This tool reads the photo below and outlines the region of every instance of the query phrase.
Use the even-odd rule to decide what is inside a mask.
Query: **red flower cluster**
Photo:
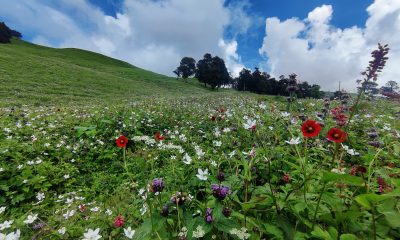
[[[215,121],[217,118],[219,122],[220,122],[224,119],[226,110],[222,107],[218,109],[216,109],[216,113],[213,115],[212,115],[210,119],[212,120],[210,121]]]
[[[321,127],[316,121],[312,120],[306,120],[308,121],[304,122],[301,129],[304,137],[308,137],[310,138],[318,136],[319,133],[321,129]]]
[[[328,138],[329,140],[334,142],[341,143],[345,141],[347,134],[345,133],[341,130],[337,128],[331,128],[328,132]]]
[[[155,135],[155,139],[156,141],[160,141],[165,140],[165,136],[163,136],[159,133],[161,132],[157,132]]]
[[[114,222],[114,226],[117,228],[121,227],[123,226],[125,222],[122,216],[120,215],[118,215]]]
[[[348,116],[343,112],[345,112],[345,108],[344,106],[340,106],[331,110],[331,113],[333,117],[336,121],[336,123],[340,126],[344,126],[346,124]]]
[[[126,136],[121,135],[116,141],[116,145],[121,148],[125,148],[128,142],[128,138],[124,137]]]

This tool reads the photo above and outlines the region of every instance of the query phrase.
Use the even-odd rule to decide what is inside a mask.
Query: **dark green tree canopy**
[[[196,72],[196,62],[193,58],[189,57],[183,57],[179,65],[176,70],[172,71],[179,77],[183,77],[181,78],[186,79],[189,77],[193,76]]]
[[[0,22],[0,43],[10,43],[11,38],[14,37],[20,38],[22,37],[21,33],[18,32],[9,28],[4,22]]]
[[[224,85],[227,85],[231,83],[231,79],[227,69],[223,60],[217,56],[212,57],[212,55],[208,53],[204,55],[203,59],[198,61],[197,65],[196,78],[206,86],[207,84],[211,86],[212,89],[218,88]]]
[[[248,91],[261,94],[289,96],[289,88],[296,93],[297,97],[303,98],[310,97],[316,98],[320,98],[324,95],[320,90],[320,85],[309,85],[307,82],[297,83],[296,76],[295,74],[292,74],[287,77],[281,75],[278,80],[272,78],[269,74],[265,72],[261,72],[257,67],[253,72],[245,68],[240,72],[238,77],[234,79],[234,88],[240,91]]]

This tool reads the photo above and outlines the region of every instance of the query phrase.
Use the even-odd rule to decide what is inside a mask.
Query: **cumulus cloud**
[[[101,53],[127,61],[137,66],[170,76],[182,57],[189,56],[199,60],[207,52],[213,55],[223,56],[230,71],[235,72],[240,63],[240,58],[237,54],[237,42],[233,39],[224,39],[224,31],[226,27],[236,25],[231,28],[239,34],[243,34],[250,25],[250,20],[244,10],[247,4],[238,4],[230,6],[224,6],[224,0],[165,0],[159,1],[137,0],[125,0],[119,13],[115,17],[106,15],[98,8],[92,5],[86,0],[62,0],[58,1],[44,0],[22,0],[18,1],[0,1],[0,15],[14,28],[31,37],[32,42],[55,47],[76,47]],[[235,15],[239,15],[247,21],[237,23]]]
[[[340,81],[343,88],[353,91],[356,89],[356,79],[361,78],[360,74],[366,67],[370,58],[370,52],[377,47],[378,42],[389,44],[391,49],[387,66],[381,75],[378,82],[382,85],[389,80],[400,80],[400,74],[400,52],[400,34],[393,34],[400,32],[400,0],[376,0],[367,9],[369,16],[364,28],[354,27],[342,29],[335,27],[329,23],[334,13],[333,7],[329,5],[322,5],[309,13],[306,19],[293,18],[282,21],[275,17],[266,19],[266,33],[262,46],[259,50],[260,54],[267,56],[267,60],[263,66],[269,69],[274,76],[296,72],[301,80],[321,85],[324,90],[336,90]]]

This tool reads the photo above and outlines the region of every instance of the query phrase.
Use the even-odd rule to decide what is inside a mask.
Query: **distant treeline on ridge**
[[[296,74],[292,74],[286,78],[284,75],[280,76],[278,80],[271,77],[267,72],[262,72],[257,68],[252,72],[251,70],[243,68],[238,77],[234,78],[231,77],[227,69],[223,60],[217,56],[212,57],[212,54],[206,53],[203,58],[197,62],[191,57],[183,57],[179,66],[173,71],[177,76],[182,78],[186,81],[187,78],[194,76],[205,86],[209,85],[213,90],[225,86],[230,86],[239,91],[246,91],[261,94],[289,96],[290,92],[295,92],[298,98],[304,98],[308,97],[315,98],[320,98],[324,96],[324,92],[320,91],[320,86],[315,84],[311,85],[306,81],[299,83],[296,78]]]

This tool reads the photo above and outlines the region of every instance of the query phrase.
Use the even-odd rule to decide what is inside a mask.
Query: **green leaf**
[[[324,230],[317,226],[315,226],[313,231],[311,232],[312,236],[322,239],[326,240],[330,239],[334,240],[333,239],[329,233],[325,230]]]
[[[392,228],[396,228],[399,229],[400,227],[400,213],[396,212],[386,212],[388,213],[384,213],[386,221],[387,221]]]
[[[147,239],[147,238],[152,232],[152,226],[151,219],[149,218],[147,219],[145,219],[141,226],[137,229],[135,235],[134,234],[134,239]]]
[[[364,186],[364,183],[361,177],[357,177],[352,175],[346,174],[339,174],[331,172],[326,172],[326,170],[323,174],[322,180],[326,182],[332,182],[330,181],[337,182],[342,182],[350,185],[359,186]]]
[[[264,227],[267,234],[270,234],[274,236],[278,239],[283,239],[284,237],[282,230],[277,227],[277,226],[269,224],[265,223],[267,224],[263,224]]]
[[[223,218],[216,221],[215,221],[213,225],[219,230],[223,232],[228,233],[234,228],[239,229],[241,228],[239,224],[233,220],[228,218]]]
[[[343,234],[341,235],[340,236],[340,240],[356,240],[358,239],[355,235],[351,234]]]
[[[392,196],[383,195],[379,195],[372,193],[368,194],[363,194],[359,195],[355,198],[356,202],[360,204],[362,206],[367,209],[371,209],[373,205],[375,205],[381,201],[385,200],[390,198]]]

